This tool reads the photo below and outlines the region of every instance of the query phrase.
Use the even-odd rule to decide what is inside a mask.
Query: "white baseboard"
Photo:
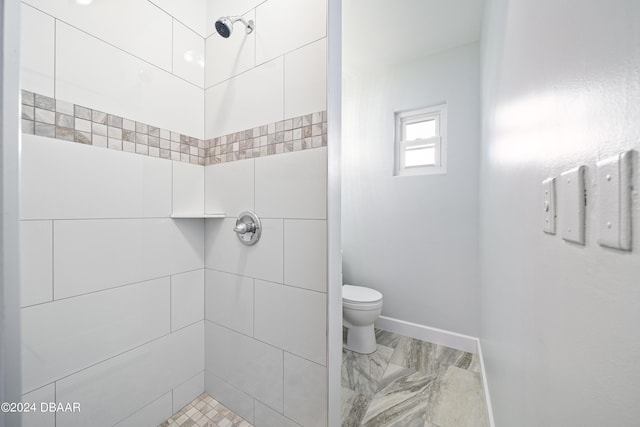
[[[453,348],[471,353],[477,353],[478,347],[478,338],[443,330],[384,316],[380,316],[374,325],[378,328],[410,337]]]
[[[494,417],[493,415],[491,402],[488,385],[487,378],[484,361],[480,340],[478,338],[477,343],[477,355],[480,362],[481,370],[482,381],[484,389],[485,401],[486,401],[487,411],[490,427],[495,427]]]

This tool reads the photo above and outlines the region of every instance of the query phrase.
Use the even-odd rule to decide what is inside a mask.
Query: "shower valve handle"
[[[234,232],[235,232],[239,234],[243,234],[250,233],[255,231],[256,227],[254,223],[238,223],[234,228]]]

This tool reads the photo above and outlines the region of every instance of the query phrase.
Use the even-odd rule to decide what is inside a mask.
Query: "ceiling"
[[[480,40],[484,4],[484,0],[343,0],[343,63],[345,67],[365,68],[385,66],[426,56],[433,53]]]

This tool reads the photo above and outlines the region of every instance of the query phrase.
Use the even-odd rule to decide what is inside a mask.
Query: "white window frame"
[[[438,105],[416,109],[397,112],[394,114],[395,118],[395,135],[394,140],[395,152],[394,176],[408,176],[438,174],[442,174],[446,173],[447,156],[446,155],[447,133],[447,114],[446,103]],[[405,166],[405,155],[407,151],[415,147],[424,146],[424,145],[433,146],[435,150],[435,165]],[[405,140],[405,126],[415,123],[424,121],[434,119],[436,128],[436,136],[430,138],[411,140]]]

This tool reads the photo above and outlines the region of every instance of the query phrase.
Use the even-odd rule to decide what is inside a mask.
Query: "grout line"
[[[322,367],[327,368],[327,365],[323,365],[306,357],[285,349],[281,348],[274,344],[267,342],[255,337],[246,334],[214,321],[205,319],[205,322],[208,322],[216,326],[221,327],[227,330],[253,340],[260,343],[268,346],[279,351],[286,352],[299,358],[307,361],[314,364]]]
[[[320,291],[312,289],[306,288],[279,282],[274,282],[274,281],[257,277],[245,275],[240,273],[231,272],[214,268],[209,267],[205,267],[205,269],[225,274],[227,274],[250,279],[257,280],[271,284],[284,286],[290,288],[306,291],[312,292],[323,295],[327,295],[327,291]]]
[[[154,2],[150,0],[148,0],[150,4],[151,4],[161,11],[168,15],[171,18],[184,26],[201,38],[205,39],[209,36],[203,36],[189,25],[176,17],[169,12],[158,5]],[[205,34],[206,32],[206,27],[205,29]]]
[[[171,278],[171,276],[176,275],[184,274],[197,271],[203,268],[197,268],[197,269],[185,271],[177,273],[172,273],[168,275],[161,276],[123,284],[107,288],[79,294],[66,297],[43,302],[22,307],[21,309],[29,308],[60,301],[68,300],[74,298],[89,295],[95,294],[101,292],[105,292],[129,286],[133,286],[139,284],[162,279],[167,278]]]
[[[70,23],[60,19],[54,16],[39,9],[35,8],[37,10],[51,17],[72,28],[89,36],[94,39],[99,41],[143,62],[159,70],[167,73],[199,89],[204,89],[196,84],[170,71],[139,56],[120,47],[97,36]],[[173,58],[171,58],[171,62],[173,62]]]
[[[138,349],[172,335],[178,332],[197,325],[197,323],[202,322],[202,320],[192,323],[176,330],[176,331],[167,333],[156,337],[150,340],[120,352],[109,357],[84,367],[78,370],[64,375],[56,379],[55,381],[56,385],[58,381],[65,379],[84,371],[97,366],[115,358],[123,355],[130,352]],[[44,386],[39,386],[22,393],[26,394],[36,390]]]

